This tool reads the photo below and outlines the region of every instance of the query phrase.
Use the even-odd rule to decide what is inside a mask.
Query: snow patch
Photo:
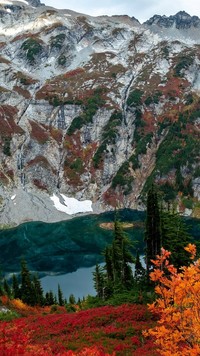
[[[17,1],[13,0],[0,0],[0,4],[4,4],[9,5],[7,4],[11,5]],[[23,0],[19,0],[19,2],[26,3],[24,4],[29,5],[27,1]]]
[[[92,201],[88,200],[82,201],[78,201],[77,199],[73,198],[69,198],[63,194],[61,194],[62,199],[63,197],[64,203],[63,205],[60,201],[60,198],[53,194],[53,196],[49,198],[53,201],[53,202],[56,209],[69,215],[73,215],[79,213],[91,212],[93,211],[92,206]]]

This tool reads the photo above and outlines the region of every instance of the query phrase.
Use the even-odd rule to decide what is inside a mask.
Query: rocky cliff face
[[[155,16],[143,25],[133,18],[126,16],[99,17],[95,18],[68,10],[64,11],[44,6],[38,1],[12,1],[0,3],[0,141],[0,186],[2,221],[30,219],[53,220],[49,197],[54,193],[72,196],[80,200],[91,199],[95,211],[120,207],[142,208],[146,192],[153,179],[157,182],[166,201],[175,201],[180,210],[199,215],[200,187],[200,94],[200,36],[199,19],[182,12],[170,17]],[[14,204],[13,193],[23,197],[18,204]],[[50,208],[49,218],[41,212]],[[23,206],[23,215],[19,213],[18,205]]]
[[[185,11],[181,11],[176,14],[177,15],[167,17],[167,16],[154,15],[153,17],[148,20],[145,24],[148,25],[156,25],[160,27],[169,28],[174,27],[172,28],[183,29],[200,28],[200,19],[196,16],[191,16],[187,13]]]

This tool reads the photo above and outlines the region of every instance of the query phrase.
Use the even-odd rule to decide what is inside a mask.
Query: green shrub
[[[7,137],[4,137],[3,140],[3,153],[8,156],[11,156],[11,149],[10,145],[11,141],[11,138]]]
[[[98,108],[102,107],[105,103],[105,100],[101,97],[104,92],[105,89],[101,88],[98,88],[94,90],[94,92],[93,96],[87,99],[87,102],[84,108],[84,112],[77,118],[79,119],[76,118],[73,120],[67,132],[68,135],[72,135],[77,129],[81,129],[83,125],[91,122],[98,109]]]
[[[19,317],[19,315],[15,312],[11,310],[4,312],[0,311],[0,321],[10,321]]]
[[[79,156],[75,161],[71,163],[70,168],[76,171],[77,172],[81,172],[83,168],[83,162],[81,158]]]
[[[200,109],[195,109],[197,110],[194,110],[191,114],[189,118],[190,122],[194,122],[197,118],[200,118]]]
[[[116,140],[119,126],[120,126],[122,119],[122,113],[119,111],[114,111],[111,116],[107,124],[104,126],[102,134],[102,142],[95,153],[93,159],[93,163],[95,168],[99,168],[98,167],[102,158],[103,153],[106,149],[107,145],[112,144],[114,144]]]
[[[56,97],[53,97],[49,99],[49,103],[55,107],[56,107],[63,104],[63,103],[59,98],[55,96]]]
[[[193,55],[189,55],[191,56],[183,56],[179,58],[179,62],[176,65],[174,69],[174,76],[179,77],[183,77],[182,69],[183,71],[183,69],[187,69],[193,64],[194,60],[194,59]]]
[[[186,97],[186,105],[188,105],[192,104],[194,100],[192,94],[188,94]]]
[[[163,193],[163,197],[164,201],[168,202],[173,201],[175,200],[177,195],[177,191],[175,189],[175,187],[174,187],[168,183],[164,183],[166,184],[161,185],[159,189]]]
[[[66,35],[64,33],[60,33],[62,34],[58,34],[57,36],[51,38],[51,44],[50,42],[51,48],[54,48],[61,49],[63,45],[64,40],[65,42]]]
[[[182,199],[183,205],[186,207],[184,208],[191,209],[193,208],[193,200],[190,198],[184,198]]]
[[[162,97],[162,92],[160,91],[156,91],[154,95],[152,96],[148,96],[145,100],[144,102],[148,107],[149,105],[155,103],[153,104],[157,104],[159,103],[159,99],[161,95]]]
[[[66,63],[66,56],[63,54],[59,56],[58,59],[58,63],[59,65],[64,66]]]
[[[107,143],[103,142],[102,143],[98,148],[93,157],[93,164],[95,168],[98,168],[100,163],[102,160],[102,156],[104,152],[106,149],[106,144]]]
[[[82,125],[83,127],[84,122],[84,118],[81,116],[77,116],[79,117],[75,117],[72,122],[69,128],[68,129],[67,133],[68,135],[72,135],[77,129],[81,129]]]
[[[123,163],[114,177],[112,181],[112,188],[114,189],[118,186],[119,186],[123,187],[123,191],[125,195],[129,194],[131,191],[132,187],[132,183],[134,179],[132,176],[129,176],[129,162],[127,161]]]
[[[142,104],[141,98],[143,94],[143,91],[139,90],[140,89],[136,89],[130,93],[128,98],[127,101],[127,105],[130,106],[137,106]]]
[[[166,57],[166,60],[169,56],[170,50],[168,46],[166,46],[162,48],[162,51],[165,59]]]
[[[25,85],[27,85],[29,81],[28,80],[26,77],[21,77],[20,80],[20,84]]]
[[[30,38],[29,38],[22,44],[21,49],[25,51],[26,51],[26,56],[29,62],[32,63],[35,61],[35,57],[42,51],[42,47],[38,39]]]
[[[58,305],[54,304],[52,305],[51,306],[51,310],[50,308],[52,314],[53,313],[54,313],[58,311]]]

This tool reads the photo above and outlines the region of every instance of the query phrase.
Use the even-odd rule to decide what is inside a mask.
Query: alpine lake
[[[13,228],[0,230],[0,266],[2,275],[8,277],[15,273],[19,273],[21,268],[21,260],[25,258],[30,272],[37,272],[41,280],[44,291],[56,289],[59,282],[66,298],[72,292],[76,297],[86,295],[93,292],[92,281],[92,272],[96,263],[101,263],[104,261],[103,252],[106,246],[112,243],[113,236],[112,223],[115,218],[115,211],[102,213],[98,215],[92,214],[73,218],[69,220],[54,223],[34,222],[28,222]],[[118,211],[118,219],[124,223],[124,230],[128,235],[132,243],[132,251],[134,255],[138,249],[142,256],[144,253],[144,230],[145,212],[128,209]],[[185,217],[185,221],[188,226],[188,231],[192,237],[193,242],[200,240],[200,220]]]

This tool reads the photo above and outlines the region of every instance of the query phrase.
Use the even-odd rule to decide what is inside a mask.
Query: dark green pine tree
[[[105,265],[104,269],[106,270],[107,278],[108,281],[113,282],[114,280],[113,264],[112,257],[112,246],[107,246],[104,252],[105,260]]]
[[[33,277],[33,285],[34,297],[35,301],[34,304],[36,305],[43,306],[45,302],[44,299],[43,290],[41,284],[41,283],[38,276],[35,274]]]
[[[3,296],[4,294],[3,286],[1,282],[0,287],[0,296]]]
[[[162,211],[161,218],[162,243],[164,248],[171,252],[170,261],[177,269],[183,266],[187,266],[191,262],[189,253],[183,249],[192,241],[190,237],[187,230],[188,230],[186,225],[180,215],[172,210],[170,211]]]
[[[135,260],[133,256],[130,252],[128,248],[131,245],[129,240],[125,235],[124,238],[122,242],[122,273],[121,277],[122,285],[128,290],[130,290],[132,288],[133,284],[133,274],[132,269],[130,264],[135,262]]]
[[[50,306],[51,304],[49,302],[50,299],[49,292],[46,292],[45,295],[45,305]]]
[[[58,285],[58,303],[60,306],[64,306],[64,299],[62,291],[59,284]]]
[[[134,259],[130,251],[130,248],[131,244],[129,239],[126,234],[125,234],[121,224],[117,219],[114,223],[114,239],[112,245],[112,254],[113,276],[113,280],[115,289],[122,288],[129,289],[131,286],[133,282],[133,276],[131,267],[129,264],[134,262]]]
[[[3,282],[2,272],[0,269],[0,296],[3,296],[4,295]]]
[[[115,219],[114,226],[114,236],[112,244],[109,246],[107,246],[104,252],[105,260],[105,264],[102,269],[97,265],[94,274],[93,272],[94,278],[95,288],[99,297],[105,299],[109,298],[115,293],[119,293],[123,290],[128,290],[132,288],[134,280],[131,266],[130,264],[134,262],[134,258],[130,251],[131,243],[127,235],[124,231],[121,222]]]
[[[3,289],[6,295],[10,298],[11,296],[11,289],[6,279],[4,279],[3,284]]]
[[[104,299],[107,299],[113,295],[114,287],[114,269],[113,265],[112,248],[112,244],[111,246],[107,246],[104,252],[105,260],[105,264],[104,268],[105,274],[104,287],[104,291],[103,293]]]
[[[50,306],[55,304],[55,299],[52,291],[51,290],[48,292],[46,292],[45,297],[45,304],[48,306]]]
[[[21,286],[20,290],[21,296],[22,301],[32,306],[35,305],[35,297],[34,288],[33,284],[31,280],[31,275],[27,267],[26,261],[22,259],[21,264]]]
[[[13,273],[12,280],[12,292],[13,298],[17,299],[21,299],[21,293],[18,279],[16,275],[14,274]]]
[[[155,259],[156,255],[159,255],[162,244],[161,239],[162,236],[161,231],[161,222],[160,211],[159,207],[158,194],[155,185],[153,184],[148,192],[147,199],[146,219],[145,226],[145,231],[146,253],[146,258],[147,276],[149,276],[149,273],[152,267],[152,262],[150,260]]]
[[[97,297],[104,299],[105,280],[105,276],[103,271],[103,267],[102,267],[97,264],[96,263],[95,272],[94,270],[93,275],[94,287],[97,293]]]
[[[72,305],[76,304],[76,300],[74,295],[72,294],[70,294],[69,299],[69,304],[73,304]]]

